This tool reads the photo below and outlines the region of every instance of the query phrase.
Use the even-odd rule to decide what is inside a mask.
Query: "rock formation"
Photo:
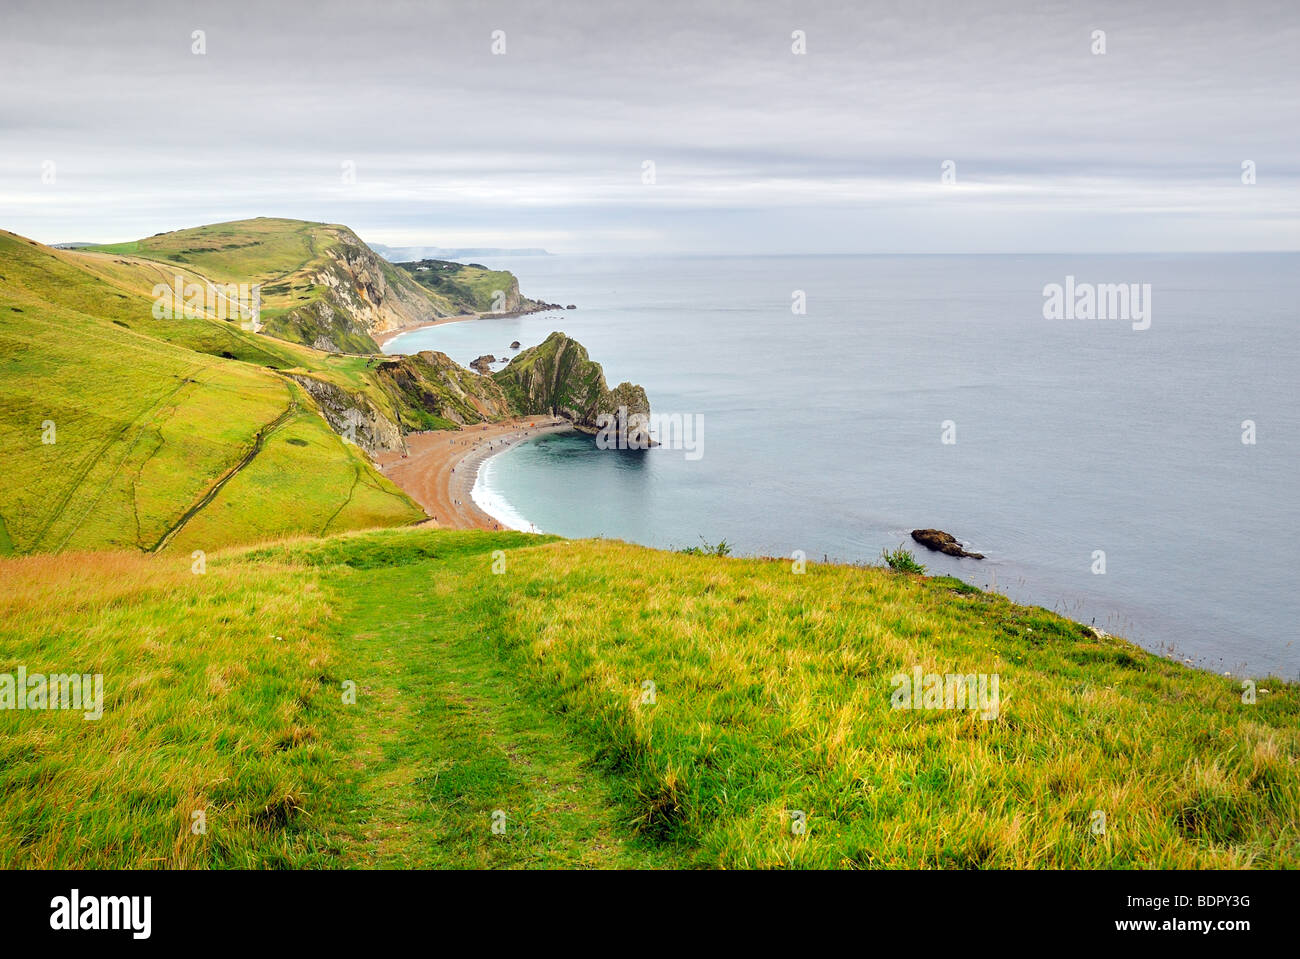
[[[348,391],[333,383],[309,375],[284,374],[304,388],[330,427],[338,434],[371,454],[387,451],[405,450],[405,446],[399,427],[385,412],[377,407],[364,393]]]
[[[947,555],[980,559],[984,558],[983,554],[966,551],[956,539],[949,533],[935,529],[919,529],[911,531],[911,537],[917,542],[931,550],[941,552]]]
[[[648,429],[650,406],[643,387],[625,382],[612,389],[608,388],[601,365],[590,360],[585,348],[561,332],[553,332],[543,343],[518,353],[505,368],[491,375],[517,412],[523,415],[549,415],[566,417],[581,431],[593,434],[613,430],[618,448],[644,449],[651,445]]]
[[[315,260],[305,264],[300,273],[317,293],[305,303],[267,321],[267,333],[333,352],[369,353],[377,349],[371,335],[418,324],[437,314],[419,285],[374,253],[346,227],[321,225],[316,230],[322,249]]]

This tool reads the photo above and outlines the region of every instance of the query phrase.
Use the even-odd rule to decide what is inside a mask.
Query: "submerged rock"
[[[950,533],[936,529],[920,529],[911,531],[912,539],[931,550],[941,552],[947,555],[979,559],[985,558],[982,554],[967,551],[961,545]]]

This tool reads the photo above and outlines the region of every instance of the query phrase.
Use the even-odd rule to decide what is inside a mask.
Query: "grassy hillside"
[[[154,316],[156,284],[228,282],[248,276],[260,281],[290,270],[313,250],[341,248],[347,258],[346,277],[366,279],[375,258],[344,228],[260,219],[156,237],[114,250],[58,250],[0,231],[0,415],[9,428],[0,437],[8,469],[0,481],[0,554],[125,547],[207,549],[294,532],[323,533],[419,520],[424,512],[372,468],[366,453],[404,449],[402,433],[480,423],[544,409],[517,390],[509,397],[497,382],[464,369],[439,352],[393,357],[326,352],[246,329],[237,315]],[[193,265],[162,261],[186,257]],[[128,252],[147,250],[154,260]]]
[[[446,309],[459,309],[463,312],[509,312],[539,306],[535,301],[521,298],[517,278],[508,271],[491,270],[479,264],[462,264],[451,261],[425,259],[421,261],[395,264],[426,289],[434,300]]]
[[[370,353],[378,351],[371,333],[424,321],[437,313],[414,282],[371,252],[346,226],[271,218],[259,218],[209,225],[161,234],[141,240],[90,248],[101,253],[126,254],[192,270],[216,283],[261,285],[261,318],[271,336],[336,352]]]
[[[103,672],[105,716],[95,723],[66,712],[0,712],[0,866],[389,866],[1294,867],[1300,864],[1300,688],[1268,680],[1257,705],[1245,705],[1233,680],[1185,668],[1057,617],[941,578],[925,579],[877,569],[813,566],[796,575],[787,562],[686,556],[602,541],[564,542],[518,534],[385,530],[222,553],[198,577],[182,555],[33,557],[0,561],[0,674],[17,668]],[[891,710],[891,674],[920,665],[928,671],[997,672],[1001,680],[1000,712],[990,721],[963,710]],[[791,833],[791,811],[806,814],[806,832]],[[193,812],[206,813],[206,833],[193,833]],[[505,814],[505,833],[491,831],[495,810]],[[1096,810],[1106,813],[1105,833],[1093,832]],[[346,682],[356,683],[356,703],[343,702]]]
[[[373,335],[439,317],[492,310],[494,291],[502,290],[509,310],[519,309],[518,280],[508,272],[450,263],[436,273],[440,282],[426,283],[426,273],[413,274],[376,255],[346,226],[273,218],[260,218],[201,226],[123,243],[92,247],[89,251],[149,260],[165,266],[168,276],[180,267],[218,283],[261,285],[263,323],[272,336],[332,352],[378,353]]]
[[[151,551],[175,540],[189,548],[211,549],[285,532],[322,531],[411,522],[424,514],[403,494],[374,471],[365,455],[329,430],[302,388],[266,368],[297,369],[320,354],[246,332],[230,322],[206,319],[154,320],[149,292],[158,275],[144,263],[90,254],[54,251],[10,234],[0,234],[0,420],[0,453],[7,467],[0,485],[0,551],[27,552],[129,547]],[[278,470],[276,464],[295,464],[294,470]]]

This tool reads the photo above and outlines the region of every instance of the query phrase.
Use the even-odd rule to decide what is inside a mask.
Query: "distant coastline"
[[[547,304],[543,303],[524,309],[498,313],[470,313],[438,318],[425,322],[372,334],[372,337],[382,350],[389,346],[395,341],[405,335],[431,328],[459,322],[478,320],[508,319],[553,310],[561,310],[566,309],[556,304]]]
[[[372,334],[372,339],[383,349],[394,341],[405,335],[438,326],[479,319],[480,314],[462,314],[454,316],[441,318],[414,325]]]

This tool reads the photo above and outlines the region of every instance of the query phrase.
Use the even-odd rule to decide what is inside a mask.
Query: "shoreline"
[[[404,335],[439,326],[479,319],[481,314],[471,313],[437,318],[437,319],[414,325],[372,334],[372,338],[382,351],[388,344]]]
[[[576,429],[569,421],[546,417],[523,417],[499,423],[467,427],[457,430],[443,430],[406,434],[408,453],[386,452],[374,459],[380,471],[420,505],[431,523],[441,528],[492,530],[510,528],[506,522],[488,513],[474,500],[473,493],[483,463],[491,457],[529,439],[548,434],[570,432]]]
[[[532,308],[501,313],[480,312],[443,317],[417,324],[396,329],[370,334],[382,351],[391,343],[404,335],[435,327],[468,321],[518,318],[554,310],[563,312],[565,308],[555,304],[542,304]]]

